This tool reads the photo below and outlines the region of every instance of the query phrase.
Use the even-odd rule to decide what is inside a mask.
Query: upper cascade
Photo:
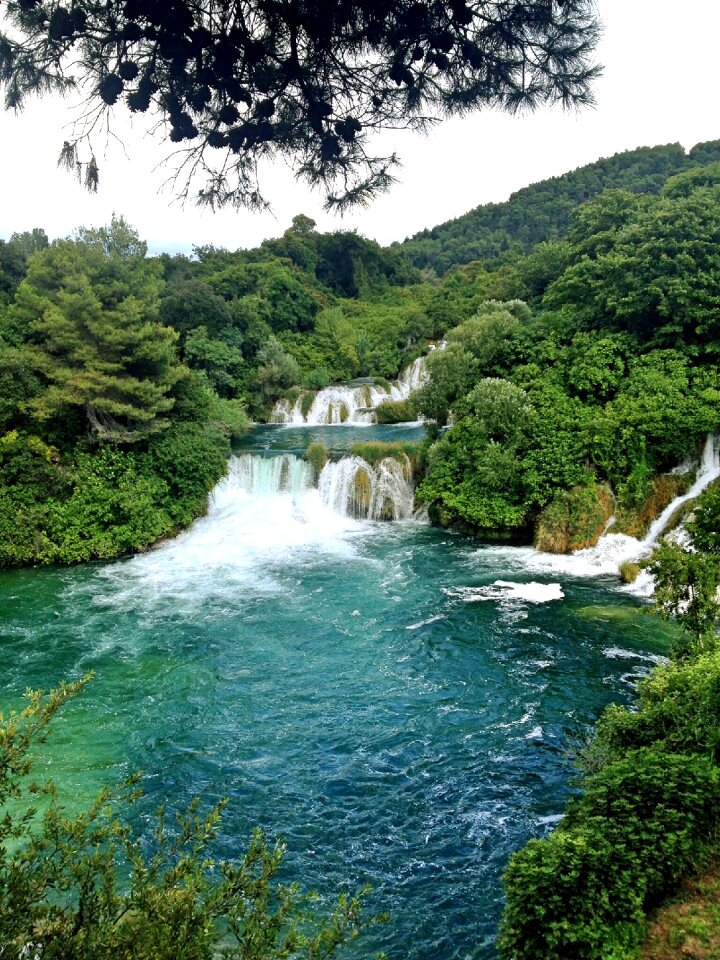
[[[405,400],[415,390],[424,384],[428,377],[424,357],[419,357],[400,373],[398,380],[387,385],[367,382],[335,385],[322,389],[315,395],[309,408],[304,412],[307,394],[301,394],[293,404],[286,397],[277,401],[270,416],[270,423],[299,425],[372,424],[376,422],[375,408],[384,402]]]

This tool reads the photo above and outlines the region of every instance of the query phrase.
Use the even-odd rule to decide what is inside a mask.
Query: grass
[[[414,474],[420,468],[424,447],[423,442],[396,442],[370,441],[356,443],[351,446],[351,453],[363,459],[372,466],[376,466],[380,461],[388,457],[394,458],[403,463],[409,462]]]
[[[634,960],[678,960],[683,957],[689,960],[718,960],[720,956],[720,860],[716,860],[710,869],[700,876],[686,880],[675,899],[658,910],[651,921],[645,942]]]

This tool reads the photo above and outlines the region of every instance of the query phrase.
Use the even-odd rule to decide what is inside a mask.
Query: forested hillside
[[[430,380],[415,399],[419,412],[439,423],[452,422],[452,428],[430,449],[428,474],[419,491],[437,522],[480,531],[485,538],[528,537],[529,526],[545,549],[571,549],[594,541],[608,516],[603,485],[609,484],[617,500],[618,518],[630,527],[655,490],[656,477],[696,450],[704,436],[720,424],[720,378],[718,369],[720,261],[720,165],[714,164],[671,177],[657,197],[612,189],[579,207],[566,241],[546,245],[500,272],[504,285],[521,290],[527,276],[544,277],[533,289],[523,288],[527,301],[488,301],[447,332],[448,348],[429,357]],[[554,546],[555,535],[543,540],[540,530],[561,527],[573,516],[586,519],[586,529]],[[475,283],[465,271],[452,280],[455,290],[471,289]]]
[[[559,176],[531,185],[512,194],[507,202],[482,205],[455,219],[423,231],[404,241],[394,245],[415,267],[440,277],[452,267],[478,260],[489,262],[506,262],[516,255],[530,252],[538,243],[564,237],[570,225],[573,212],[578,206],[605,190],[615,188],[639,194],[657,194],[669,177],[692,167],[720,160],[720,140],[696,145],[687,155],[680,144],[641,148],[617,154]]]

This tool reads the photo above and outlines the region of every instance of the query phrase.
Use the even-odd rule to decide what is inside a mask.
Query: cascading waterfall
[[[336,462],[330,461],[324,466],[315,484],[315,469],[305,460],[292,454],[265,456],[254,453],[246,453],[230,459],[227,475],[212,492],[210,504],[212,510],[219,511],[236,503],[238,494],[258,500],[286,495],[303,511],[314,501],[316,510],[320,505],[343,517],[377,520],[401,520],[412,516],[414,496],[409,460],[386,456],[374,466],[358,456],[344,457]]]
[[[708,485],[720,477],[720,436],[710,433],[706,439],[698,471],[694,482],[686,493],[675,498],[655,520],[642,540],[622,534],[611,532],[611,527],[601,536],[596,545],[567,555],[558,555],[521,551],[530,568],[539,571],[587,577],[616,574],[623,563],[636,561],[648,556],[659,541],[672,517],[683,504],[699,496]],[[647,575],[638,580],[634,591],[645,594],[652,592],[652,579]]]
[[[411,393],[425,384],[429,378],[429,374],[427,370],[425,356],[420,356],[402,371],[398,379],[398,385],[406,391],[404,399]]]
[[[701,461],[695,481],[686,493],[674,499],[656,519],[650,527],[642,543],[645,548],[650,548],[656,545],[671,518],[684,503],[695,498],[712,482],[720,476],[720,437],[714,434],[709,434],[706,439]]]
[[[390,457],[381,460],[374,467],[358,456],[342,458],[338,463],[328,462],[323,469],[319,479],[319,490],[322,501],[336,512],[361,519],[384,520],[396,520],[405,519],[412,516],[414,498],[409,462]]]
[[[270,423],[303,425],[342,424],[372,424],[376,422],[375,408],[384,402],[405,400],[426,381],[428,376],[425,364],[425,357],[419,357],[401,372],[398,380],[386,386],[372,383],[334,385],[319,391],[315,396],[309,409],[303,413],[305,399],[302,394],[292,405],[285,397],[277,401],[270,416]]]

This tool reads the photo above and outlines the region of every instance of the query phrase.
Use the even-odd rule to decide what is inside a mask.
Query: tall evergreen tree
[[[83,410],[92,437],[115,442],[132,442],[165,425],[163,417],[174,405],[169,391],[184,373],[176,354],[177,333],[157,321],[158,303],[163,284],[160,263],[144,260],[142,245],[132,238],[124,221],[116,221],[100,235],[85,231],[82,239],[59,241],[30,259],[27,276],[18,289],[14,306],[8,311],[9,326],[28,341],[35,370],[44,388],[25,405],[33,418],[41,422],[61,419],[72,411]]]

